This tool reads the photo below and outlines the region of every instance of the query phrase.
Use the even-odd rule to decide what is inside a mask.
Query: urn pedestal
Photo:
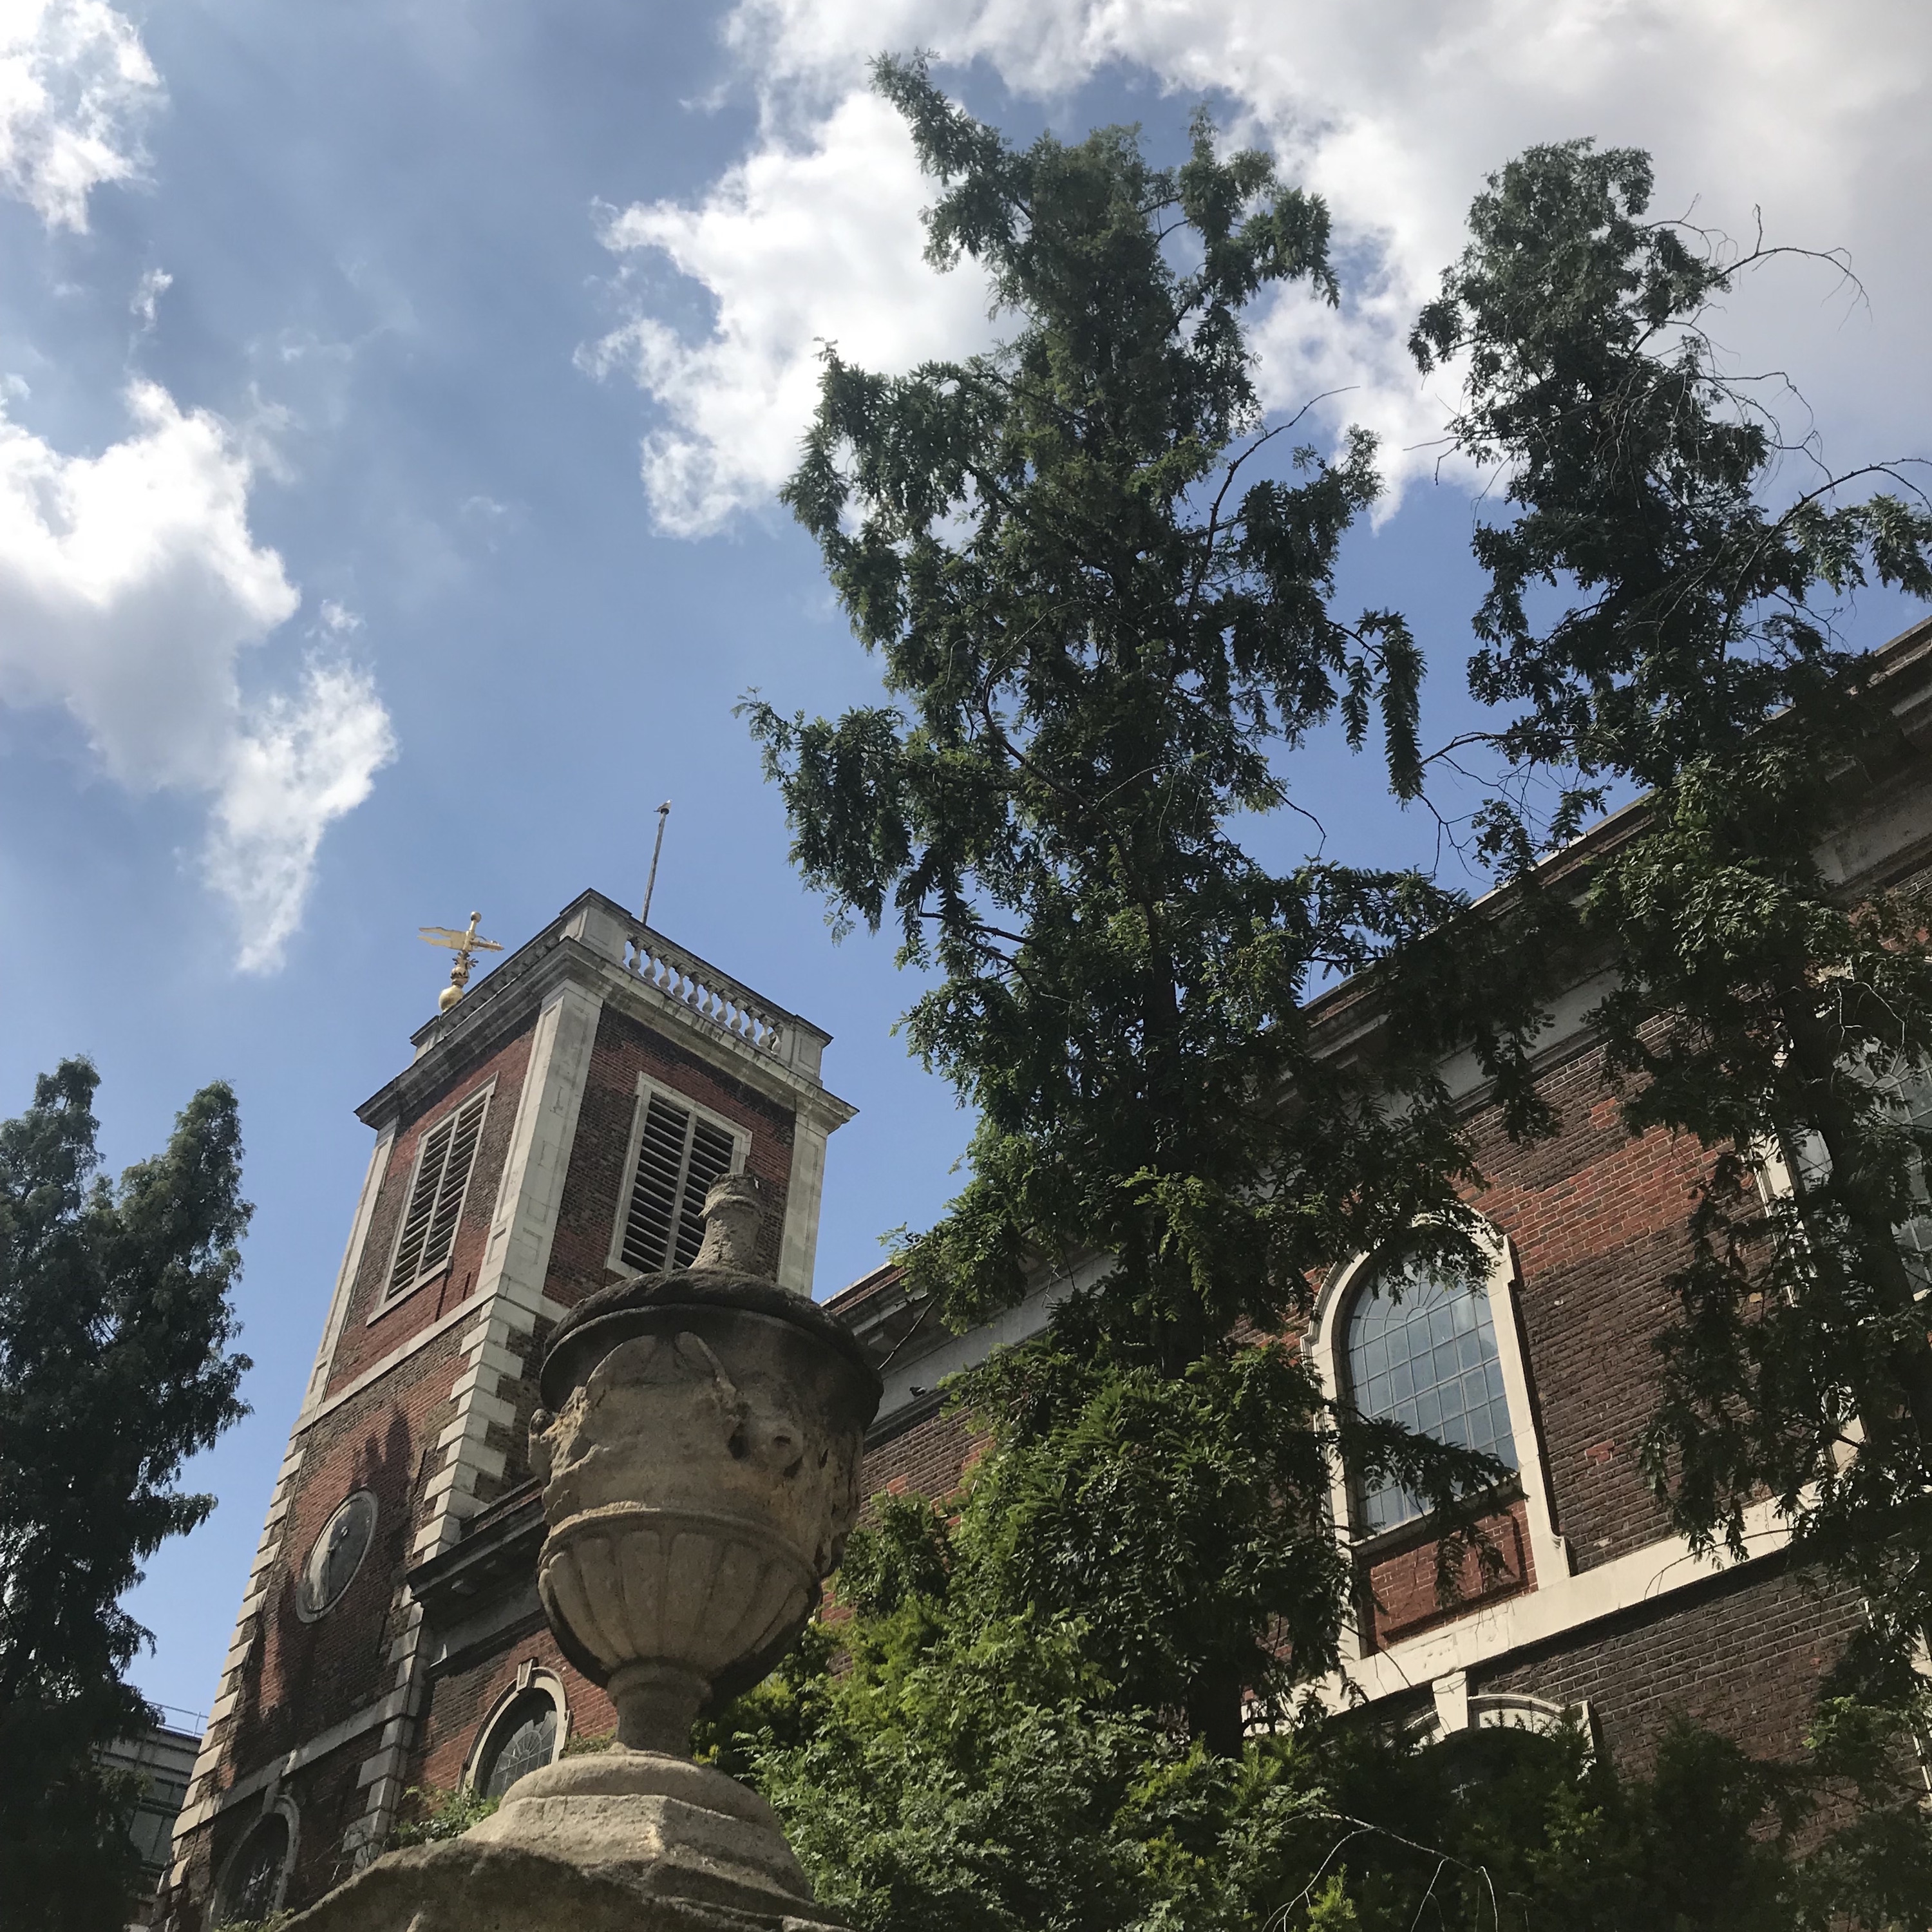
[[[857,1516],[863,1434],[880,1401],[880,1382],[855,1340],[834,1318],[750,1271],[761,1214],[754,1184],[736,1177],[712,1190],[704,1245],[690,1270],[624,1280],[590,1298],[559,1325],[545,1355],[530,1444],[548,1532],[538,1559],[538,1592],[561,1648],[580,1671],[606,1687],[619,1714],[619,1740],[610,1750],[562,1760],[513,1785],[498,1811],[458,1839],[386,1854],[288,1925],[291,1932],[799,1932],[829,1928],[769,1806],[748,1789],[688,1756],[692,1724],[764,1677],[798,1638]]]

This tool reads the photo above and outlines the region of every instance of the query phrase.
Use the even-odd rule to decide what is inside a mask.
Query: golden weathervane
[[[504,950],[500,943],[478,936],[480,912],[472,911],[466,932],[428,926],[419,929],[420,937],[427,943],[452,949],[456,955],[448,984],[439,998],[439,1011],[447,1012],[463,996],[478,952],[500,952]]]

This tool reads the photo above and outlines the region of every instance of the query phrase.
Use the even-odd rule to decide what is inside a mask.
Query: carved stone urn
[[[563,1759],[518,1781],[497,1811],[457,1839],[386,1854],[291,1922],[286,1932],[831,1932],[769,1806],[753,1792],[688,1755],[693,1720],[757,1682],[784,1654],[809,1618],[857,1514],[864,1432],[878,1407],[881,1383],[856,1340],[838,1320],[754,1271],[762,1212],[754,1182],[734,1177],[710,1191],[703,1246],[690,1269],[626,1279],[590,1296],[558,1326],[545,1355],[530,1442],[548,1532],[538,1559],[538,1592],[562,1650],[581,1672],[608,1688],[619,1716],[619,1739],[608,1750]]]
[[[849,1330],[818,1308],[750,1272],[761,1213],[750,1180],[734,1176],[710,1190],[704,1245],[689,1270],[623,1282],[590,1298],[560,1324],[548,1350],[531,1434],[531,1466],[542,1479],[548,1536],[538,1560],[538,1594],[564,1652],[587,1677],[609,1688],[623,1745],[682,1756],[700,1709],[724,1702],[766,1675],[794,1642],[820,1600],[821,1580],[837,1564],[858,1510],[863,1433],[880,1401],[880,1381]]]

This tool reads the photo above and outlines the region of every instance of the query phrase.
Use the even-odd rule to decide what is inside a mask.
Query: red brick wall
[[[1577,1636],[1556,1639],[1506,1662],[1470,1672],[1471,1693],[1516,1692],[1560,1705],[1590,1702],[1604,1742],[1622,1768],[1646,1770],[1672,1713],[1681,1712],[1767,1755],[1793,1754],[1802,1748],[1819,1684],[1862,1614],[1850,1592],[1827,1590],[1772,1558],[1748,1568],[1645,1604]]]
[[[353,1820],[361,1815],[366,1795],[356,1784],[359,1761],[369,1751],[371,1733],[298,1772],[279,1789],[295,1802],[298,1816],[295,1858],[284,1896],[284,1910],[299,1910],[350,1874],[342,1848],[342,1838]],[[260,1801],[249,1800],[218,1820],[203,1840],[207,1860],[190,1888],[195,1899],[205,1905],[212,1883],[232,1850],[263,1815]],[[196,1908],[184,1900],[184,1916],[192,1916]]]
[[[420,1514],[418,1505],[440,1431],[454,1415],[452,1385],[465,1361],[458,1350],[462,1324],[457,1323],[392,1373],[313,1425],[303,1437],[303,1462],[296,1476],[256,1642],[242,1676],[226,1762],[230,1777],[244,1774],[366,1706],[394,1688],[394,1666],[386,1654],[399,1630],[395,1605]],[[376,1497],[377,1518],[369,1552],[340,1603],[317,1620],[306,1623],[296,1612],[295,1588],[316,1538],[344,1496],[363,1487]]]
[[[385,1169],[353,1289],[328,1380],[327,1393],[334,1394],[466,1299],[473,1291],[487,1244],[532,1042],[528,1030],[463,1075],[399,1127]],[[494,1078],[493,1092],[448,1268],[371,1319],[382,1298],[421,1138],[455,1106]]]
[[[1399,1549],[1363,1564],[1363,1594],[1358,1612],[1365,1647],[1375,1650],[1404,1640],[1430,1628],[1535,1587],[1534,1568],[1528,1535],[1525,1504],[1520,1498],[1483,1519],[1480,1526],[1501,1566],[1488,1576],[1479,1557],[1473,1552],[1462,1560],[1456,1573],[1460,1594],[1446,1606],[1437,1587],[1437,1541],[1431,1539]]]
[[[1687,1256],[1686,1225],[1706,1158],[1695,1144],[1654,1132],[1636,1141],[1624,1130],[1616,1101],[1604,1093],[1600,1054],[1593,1048],[1546,1075],[1539,1087],[1561,1114],[1562,1130],[1552,1139],[1522,1147],[1510,1144],[1492,1115],[1478,1120],[1478,1154],[1488,1184],[1474,1202],[1510,1240],[1520,1267],[1517,1308],[1550,1486],[1556,1531],[1568,1538],[1577,1569],[1588,1570],[1659,1538],[1667,1526],[1636,1468],[1633,1444],[1654,1405],[1654,1338],[1672,1312],[1665,1277]]]
[[[515,1682],[521,1664],[529,1660],[556,1676],[564,1685],[570,1735],[573,1738],[596,1736],[614,1730],[616,1715],[604,1690],[591,1683],[564,1659],[548,1625],[542,1625],[511,1640],[492,1658],[436,1678],[411,1760],[409,1783],[422,1789],[442,1792],[458,1786],[484,1723]]]
[[[982,1442],[962,1416],[939,1409],[866,1451],[861,1484],[867,1499],[880,1493],[919,1495],[938,1502],[946,1500],[958,1490],[964,1473]]]
[[[583,1100],[546,1283],[550,1298],[568,1306],[605,1284],[614,1232],[628,1178],[624,1172],[641,1073],[745,1130],[750,1138],[746,1169],[764,1183],[767,1214],[760,1250],[764,1264],[775,1270],[779,1252],[794,1134],[792,1111],[705,1063],[608,1004],[602,1014]]]

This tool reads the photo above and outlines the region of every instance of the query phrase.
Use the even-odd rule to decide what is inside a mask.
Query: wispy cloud
[[[206,856],[207,876],[236,910],[241,934],[238,964],[245,972],[271,970],[280,964],[308,900],[321,837],[330,823],[353,809],[369,796],[375,772],[392,758],[396,745],[388,716],[368,674],[351,665],[311,660],[296,694],[272,696],[238,718],[213,812]]]
[[[99,185],[136,176],[142,165],[141,121],[161,94],[159,78],[132,22],[103,0],[0,0],[0,189],[29,204],[50,229],[87,230],[88,195]]]
[[[172,286],[172,276],[159,268],[152,268],[143,273],[130,302],[130,309],[143,333],[152,331],[157,324],[159,298]]]
[[[244,699],[238,674],[239,658],[292,617],[301,602],[278,554],[254,541],[247,514],[255,465],[232,428],[207,411],[182,411],[158,385],[136,382],[127,392],[131,433],[96,456],[69,455],[0,414],[0,703],[60,705],[80,723],[108,776],[132,790],[202,793],[212,800],[206,875],[231,903],[241,928],[240,963],[247,970],[273,968],[299,922],[320,839],[329,823],[360,802],[394,748],[387,715],[366,676],[334,656],[314,659],[294,693]],[[323,632],[338,641],[355,626],[338,605],[323,610]]]

